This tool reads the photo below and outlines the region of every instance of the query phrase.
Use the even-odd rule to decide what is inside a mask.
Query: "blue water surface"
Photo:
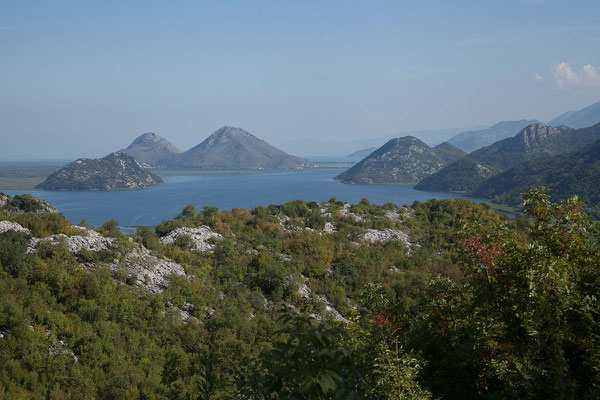
[[[175,218],[187,204],[194,204],[199,210],[206,206],[215,206],[222,210],[238,207],[249,209],[259,205],[279,204],[296,199],[321,202],[335,197],[339,200],[357,204],[364,197],[377,204],[394,203],[398,205],[411,204],[416,200],[423,201],[433,198],[456,198],[462,196],[452,193],[421,192],[408,185],[356,185],[342,184],[332,179],[342,170],[334,169],[313,169],[308,170],[265,173],[245,173],[241,174],[221,173],[169,176],[163,177],[164,183],[153,188],[141,190],[100,192],[3,191],[11,195],[26,193],[46,199],[72,222],[79,223],[84,217],[89,224],[100,225],[113,218],[122,226],[156,225],[163,220]]]

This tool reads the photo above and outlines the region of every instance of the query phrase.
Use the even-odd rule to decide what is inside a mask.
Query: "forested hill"
[[[577,151],[552,157],[543,157],[520,164],[484,182],[473,193],[474,195],[491,199],[497,202],[518,206],[521,202],[521,194],[530,188],[538,186],[544,186],[550,189],[549,196],[555,201],[564,200],[576,194],[584,198],[588,206],[588,210],[595,218],[600,219],[600,140]]]
[[[576,150],[600,139],[600,124],[585,128],[575,130],[564,126],[558,127],[547,126],[543,124],[534,124],[525,128],[514,137],[497,142],[490,146],[484,147],[469,154],[468,159],[450,164],[423,180],[415,188],[419,190],[438,191],[473,191],[487,179],[498,173],[506,170],[526,161],[545,156],[550,156]]]
[[[352,206],[333,199],[323,204],[299,201],[248,210],[185,207],[177,218],[152,228],[140,228],[135,235],[123,235],[113,220],[100,227],[74,226],[48,205],[29,196],[0,196],[0,399],[150,398],[155,399],[213,398],[394,399],[400,390],[404,398],[487,399],[510,398],[598,398],[600,374],[597,368],[600,305],[588,299],[598,298],[600,252],[593,228],[576,201],[552,206],[540,190],[527,194],[529,220],[511,221],[485,206],[462,200],[432,200],[407,207],[371,205],[366,199]]]

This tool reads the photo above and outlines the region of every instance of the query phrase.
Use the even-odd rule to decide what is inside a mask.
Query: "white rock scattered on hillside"
[[[317,299],[324,304],[325,311],[331,314],[333,318],[338,321],[346,323],[350,321],[343,317],[340,312],[333,307],[333,305],[326,296],[314,293],[305,283],[298,288],[298,293],[302,298],[306,300],[310,299],[311,293]],[[321,316],[317,315],[313,313],[312,317],[318,320],[323,318]]]
[[[19,224],[15,222],[7,221],[0,221],[0,233],[3,233],[9,230],[12,230],[16,232],[21,232],[29,234],[30,232],[29,230],[23,227]]]
[[[0,208],[4,207],[8,202],[8,196],[1,194],[0,195]]]
[[[113,245],[113,239],[101,236],[98,232],[80,227],[84,231],[85,235],[68,236],[64,234],[58,234],[43,238],[31,238],[27,251],[28,254],[32,254],[36,252],[41,243],[49,243],[53,245],[58,245],[62,243],[66,243],[70,253],[74,254],[83,250],[96,251],[107,250]]]
[[[136,280],[135,285],[143,288],[152,293],[158,293],[165,289],[168,285],[168,278],[173,275],[177,275],[186,276],[184,268],[179,264],[167,259],[161,259],[155,256],[144,246],[140,245],[139,247],[132,250],[125,256],[123,260],[112,264],[108,268],[113,272],[122,272],[129,276],[135,276]]]
[[[341,215],[344,216],[348,216],[353,218],[356,222],[360,222],[365,220],[364,218],[356,214],[349,211],[351,206],[350,204],[344,204],[343,208],[340,211]]]
[[[371,229],[367,229],[365,233],[362,236],[362,241],[370,243],[383,243],[388,242],[393,240],[402,242],[407,250],[407,255],[411,254],[413,244],[410,242],[408,234],[404,232],[399,230],[389,229],[381,230]]]
[[[211,241],[211,239],[220,240],[224,239],[222,235],[213,231],[210,227],[204,225],[199,227],[193,228],[186,227],[178,228],[172,231],[167,235],[161,238],[160,241],[162,244],[169,245],[176,243],[177,238],[182,235],[186,235],[190,236],[194,244],[192,250],[199,252],[203,252],[212,251],[215,246]]]
[[[327,233],[333,233],[337,231],[335,224],[332,222],[326,222],[324,226],[324,230],[323,231]]]

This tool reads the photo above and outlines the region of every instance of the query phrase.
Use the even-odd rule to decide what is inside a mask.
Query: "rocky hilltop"
[[[224,170],[301,169],[315,167],[314,163],[298,157],[290,155],[258,138],[241,128],[226,126],[219,129],[198,145],[180,155],[177,159],[177,167]]]
[[[176,156],[182,152],[182,151],[172,145],[169,141],[153,132],[149,132],[139,136],[126,148],[119,151],[132,156],[146,168],[158,168],[167,167],[173,163]]]
[[[525,127],[531,124],[540,123],[536,120],[527,120],[523,119],[518,121],[503,121],[485,129],[462,132],[448,140],[453,145],[467,152],[471,152],[483,147],[491,145],[500,140],[512,137]]]
[[[410,136],[392,139],[355,165],[335,178],[344,183],[369,184],[405,184],[417,182],[439,170],[449,162],[453,161],[465,155],[465,153],[451,145],[446,143],[437,150],[429,146],[417,138]]]
[[[70,163],[51,175],[43,182],[36,187],[47,190],[62,191],[113,190],[120,190],[150,188],[163,182],[161,178],[151,173],[140,165],[132,156],[121,152],[114,152],[103,158],[97,159],[90,159],[82,158]]]

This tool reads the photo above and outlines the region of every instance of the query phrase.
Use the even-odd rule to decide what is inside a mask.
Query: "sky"
[[[0,161],[98,157],[127,146],[136,136],[152,130],[186,151],[224,125],[238,126],[287,151],[301,155],[336,153],[335,143],[360,143],[405,132],[466,128],[525,118],[547,121],[560,114],[600,101],[600,1],[519,0],[435,1],[171,1],[0,1]]]

